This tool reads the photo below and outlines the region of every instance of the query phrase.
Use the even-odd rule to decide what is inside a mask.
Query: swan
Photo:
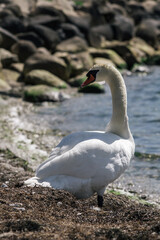
[[[52,187],[56,189],[63,189],[68,191],[78,198],[88,198],[97,192],[97,197],[98,207],[103,207],[103,196],[107,185],[115,180],[127,169],[134,154],[135,146],[134,141],[129,126],[127,112],[127,96],[125,83],[119,71],[114,67],[110,65],[95,65],[88,71],[86,81],[82,84],[82,88],[95,81],[100,81],[105,80],[108,84],[111,90],[112,98],[112,116],[110,121],[107,126],[105,131],[86,131],[73,133],[63,138],[61,142],[53,149],[48,159],[37,168],[35,177],[33,177],[25,181],[28,186],[41,185],[47,187]]]

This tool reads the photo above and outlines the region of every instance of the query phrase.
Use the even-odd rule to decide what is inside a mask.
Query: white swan
[[[48,186],[57,189],[63,189],[68,191],[75,195],[78,198],[88,198],[97,191],[98,196],[97,198],[99,207],[102,207],[103,203],[103,196],[106,186],[120,176],[130,164],[130,161],[134,154],[135,147],[133,138],[128,125],[127,108],[127,97],[125,83],[120,73],[113,66],[103,65],[96,65],[87,74],[87,80],[82,85],[82,87],[87,85],[95,80],[100,81],[104,80],[109,84],[112,95],[113,111],[111,120],[108,125],[105,132],[97,131],[90,131],[73,133],[63,138],[61,142],[53,150],[49,158],[38,167],[36,172],[36,176],[25,181],[25,184],[32,186],[36,184],[44,186]]]

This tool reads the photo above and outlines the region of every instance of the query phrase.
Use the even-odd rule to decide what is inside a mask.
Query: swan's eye
[[[91,74],[96,80],[96,75],[99,70],[91,70],[85,75],[88,77],[90,77]]]
[[[91,70],[86,74],[87,78],[86,81],[80,86],[83,87],[89,85],[87,84],[93,83],[96,79],[96,75],[99,70]]]

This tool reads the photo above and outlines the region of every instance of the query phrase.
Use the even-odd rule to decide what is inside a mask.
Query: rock
[[[21,15],[23,15],[21,10],[19,6],[17,4],[9,3],[11,4],[7,4],[5,8],[5,9],[10,11],[14,14],[13,15],[19,18],[23,16]]]
[[[91,55],[90,56],[89,52],[85,51],[86,52],[81,52],[76,54],[72,54],[70,55],[71,61],[70,60],[71,70],[71,76],[75,76],[91,68],[93,64],[93,61]]]
[[[129,44],[129,41],[125,42],[120,42],[116,41],[109,44],[108,45],[108,41],[105,45],[106,48],[107,46],[112,49],[117,53],[124,59],[127,64],[129,69],[131,69],[135,63],[143,63],[147,56],[145,52],[141,50],[139,46],[137,47],[131,44]],[[131,41],[132,43],[132,40]]]
[[[137,48],[146,54],[147,58],[149,56],[153,56],[155,52],[154,48],[152,47],[143,40],[139,38],[133,38],[129,41],[129,45],[133,47]]]
[[[159,31],[160,26],[160,22],[156,20],[151,19],[147,19],[147,20],[142,21],[140,25],[139,24],[136,30],[136,33],[135,33],[137,37],[139,37],[146,41],[148,44],[156,48],[158,44],[158,37],[160,33],[160,29]]]
[[[65,52],[76,53],[84,51],[86,51],[88,46],[87,45],[86,41],[85,40],[81,38],[76,36],[76,37],[71,38],[63,41],[57,45],[56,50],[59,51]]]
[[[13,12],[11,10],[4,8],[0,10],[0,19],[2,19],[9,16],[14,16]]]
[[[143,6],[146,12],[146,15],[151,16],[150,14],[155,14],[154,9],[157,8],[157,2],[152,0],[148,0],[143,2],[142,1],[142,6]]]
[[[36,7],[32,13],[33,16],[38,15],[43,15],[41,14],[53,16],[55,17],[58,17],[61,22],[65,22],[65,18],[64,15],[61,10],[55,9],[57,8],[52,5],[54,4],[45,1],[45,2],[40,3],[39,1]]]
[[[110,60],[119,68],[125,68],[126,66],[126,62],[116,53],[117,52],[110,49],[100,49],[90,48],[89,51],[90,53],[94,58],[99,57],[106,58]]]
[[[66,88],[67,86],[67,84],[59,78],[51,73],[45,70],[32,70],[32,71],[28,73],[25,77],[25,82],[26,84],[37,85],[39,84],[46,85],[58,88]]]
[[[48,5],[48,8],[50,8],[52,12],[51,11],[52,16],[55,12],[53,12],[53,9],[55,9],[60,12],[71,14],[75,14],[75,13],[72,2],[64,0],[56,0],[52,1],[38,1],[37,6],[37,8],[44,7],[46,8],[44,9],[46,9]]]
[[[50,52],[44,47],[39,47],[41,48],[37,48],[37,53],[45,54],[50,55]]]
[[[70,79],[69,78],[68,84],[69,82],[70,86],[75,87],[81,87],[82,84],[86,79],[87,78],[86,75],[87,72],[85,72],[80,75],[74,77]]]
[[[99,65],[104,64],[108,65],[112,65],[115,66],[115,65],[110,59],[97,57],[98,58],[94,58],[93,62],[94,60],[94,64]]]
[[[135,66],[132,70],[132,72],[144,75],[145,74],[149,74],[150,73],[150,69],[146,66],[145,65],[141,65],[139,66]]]
[[[25,15],[29,14],[32,9],[34,9],[36,5],[37,0],[22,0],[24,1],[20,0],[12,0],[12,4],[14,4],[18,5],[21,10],[21,12]]]
[[[2,69],[3,78],[2,79],[6,81],[11,87],[16,87],[20,85],[20,82],[19,84],[18,80],[20,76],[20,73],[17,72],[9,69]]]
[[[34,102],[41,102],[46,101],[55,102],[62,101],[68,98],[68,96],[64,94],[59,92],[57,89],[44,85],[37,85],[35,86],[27,87],[24,92],[24,100]]]
[[[62,23],[59,30],[58,31],[59,34],[62,40],[67,40],[65,39],[71,38],[77,36],[81,38],[85,37],[84,36],[76,26],[72,24],[68,23]]]
[[[129,15],[129,16],[133,18],[136,25],[138,24],[144,19],[148,18],[148,15],[146,10],[144,6],[143,7],[143,2],[142,4],[137,2],[131,2],[127,4],[127,11]],[[146,4],[146,1],[145,2]]]
[[[1,48],[0,49],[0,54],[1,62],[3,67],[7,67],[13,63],[14,63],[18,61],[18,59],[16,55],[11,53],[11,52],[5,49]]]
[[[41,53],[37,52],[26,60],[24,67],[24,76],[32,70],[37,69],[41,69],[46,70],[52,73],[60,78],[64,80],[66,80],[69,78],[70,74],[70,67],[68,66],[67,65],[64,60],[52,55],[46,54]]]
[[[9,68],[14,71],[19,72],[17,73],[22,73],[23,72],[24,64],[22,63],[15,63],[11,64]]]
[[[88,13],[81,11],[77,11],[75,12],[73,13],[75,14],[71,14],[71,12],[70,12],[66,14],[65,12],[65,17],[67,18],[68,22],[72,23],[73,24],[79,28],[84,34],[87,34],[89,31],[91,23],[91,15]]]
[[[87,86],[82,88],[79,88],[78,92],[85,93],[104,93],[105,91],[104,87],[101,85],[97,83],[94,83]]]
[[[60,18],[57,16],[52,16],[45,14],[38,14],[40,15],[32,16],[31,16],[29,20],[30,24],[35,25],[42,25],[50,28],[54,30],[58,29],[61,23],[62,23]]]
[[[14,16],[8,16],[4,18],[3,18],[0,23],[1,27],[14,34],[21,33],[19,32],[24,32],[26,27],[25,26],[23,22],[23,21],[18,18]]]
[[[2,36],[1,47],[3,48],[10,49],[12,45],[18,41],[18,38],[12,34],[8,31],[0,27],[0,35]]]
[[[32,42],[37,48],[42,46],[44,45],[44,41],[34,32],[31,31],[31,32],[17,34],[17,37],[21,40],[26,40]]]
[[[7,91],[9,91],[11,88],[9,84],[4,80],[3,81],[0,77],[0,92]]]
[[[75,53],[76,54],[72,53],[71,54],[66,52],[57,52],[53,55],[63,59],[66,63],[69,67],[70,66],[71,71],[70,76],[72,77],[77,75],[85,71],[86,70],[90,69],[93,64],[93,60],[91,56],[88,51],[83,51],[85,52]]]
[[[124,16],[118,15],[117,15],[114,20],[114,24],[113,22],[112,26],[114,34],[114,39],[116,39],[122,41],[128,40],[132,38],[133,36],[134,28],[134,24],[132,20],[132,19],[129,18]]]
[[[57,32],[45,26],[39,25],[38,24],[36,25],[30,24],[28,27],[28,31],[32,31],[34,32],[43,40],[46,47],[46,48],[50,49],[54,51],[55,49],[55,48],[60,41],[59,37]]]
[[[18,55],[20,62],[25,62],[28,57],[35,53],[37,49],[35,45],[32,42],[24,40],[21,40],[19,41],[12,46],[12,52]]]
[[[88,36],[89,42],[92,47],[97,47],[97,48],[101,47],[101,42],[102,44],[103,39],[112,40],[113,40],[113,31],[110,25],[108,24],[103,24],[105,25],[101,25],[94,27],[91,28],[89,33]]]
[[[147,64],[154,65],[160,65],[160,50],[157,51],[156,50],[154,55],[149,57],[146,61]]]

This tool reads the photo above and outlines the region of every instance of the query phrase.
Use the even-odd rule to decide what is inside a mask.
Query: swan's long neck
[[[112,98],[112,104],[113,108],[111,121],[109,123],[106,130],[110,132],[114,133],[124,138],[128,138],[132,136],[131,135],[128,123],[127,108],[127,96],[126,87],[123,79],[119,71],[112,67],[108,72],[106,76],[107,76],[106,81],[109,85],[111,90]]]

